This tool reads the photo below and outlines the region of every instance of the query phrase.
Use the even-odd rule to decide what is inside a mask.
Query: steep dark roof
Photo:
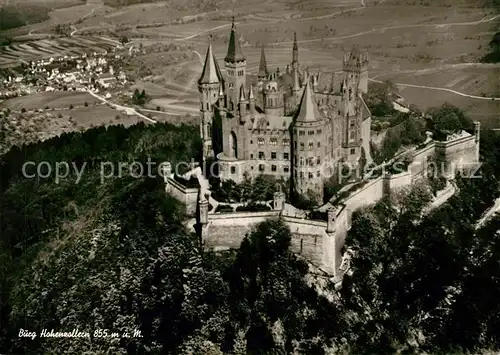
[[[258,76],[262,77],[266,77],[268,75],[267,64],[265,54],[264,45],[262,45],[260,61],[259,68]]]
[[[233,18],[232,26],[229,41],[227,54],[225,58],[225,61],[230,62],[236,62],[245,60],[245,58],[241,50],[241,48],[236,32],[235,23]]]
[[[311,83],[308,79],[307,81],[297,114],[296,113],[295,120],[297,122],[315,122],[321,120],[321,115],[317,106],[316,102],[314,101],[313,94],[311,87]]]
[[[213,53],[211,43],[209,44],[202,73],[200,78],[198,81],[199,84],[205,84],[220,83],[221,74],[219,74],[220,70],[218,70],[218,66]]]

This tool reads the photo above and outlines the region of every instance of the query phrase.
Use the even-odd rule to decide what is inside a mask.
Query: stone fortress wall
[[[305,219],[305,213],[285,202],[283,193],[279,192],[275,193],[272,211],[254,212],[214,213],[216,201],[208,194],[206,179],[200,174],[198,177],[203,189],[187,189],[174,180],[172,175],[165,177],[167,191],[186,204],[188,212],[199,211],[196,223],[201,226],[201,236],[205,246],[216,250],[238,248],[245,235],[250,232],[255,225],[270,218],[281,218],[289,227],[292,233],[292,251],[304,257],[312,264],[327,274],[332,276],[338,280],[347,269],[341,252],[351,223],[352,213],[356,210],[374,204],[388,194],[401,188],[408,187],[424,176],[425,164],[432,157],[445,163],[446,167],[458,167],[462,164],[477,164],[479,160],[479,123],[475,123],[475,135],[464,132],[450,137],[444,142],[431,141],[411,153],[413,160],[407,170],[398,174],[385,174],[368,182],[362,187],[352,193],[334,206],[328,206],[328,222]],[[444,190],[440,191],[431,204],[432,209],[443,203],[456,192],[455,184],[449,183]],[[208,210],[208,200],[213,207],[212,211]],[[188,224],[194,228],[195,220]]]

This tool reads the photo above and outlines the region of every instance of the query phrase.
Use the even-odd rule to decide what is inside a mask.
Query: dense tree
[[[385,116],[389,114],[394,113],[393,103],[393,95],[397,93],[397,89],[393,83],[389,81],[386,81],[382,83],[370,82],[368,89],[368,93],[364,95],[364,99],[366,103],[372,114],[372,115],[380,117]]]

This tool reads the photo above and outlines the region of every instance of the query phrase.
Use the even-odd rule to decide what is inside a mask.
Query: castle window
[[[353,120],[352,122],[351,120],[350,125],[351,128],[355,126],[355,122]]]
[[[303,166],[304,164],[304,158],[302,157],[300,157],[300,166]]]
[[[253,144],[253,140],[250,140],[250,144]]]
[[[300,150],[303,151],[304,151],[305,144],[303,143],[304,142],[300,143]]]
[[[277,152],[271,152],[271,159],[275,160],[277,156],[276,153]]]
[[[270,140],[270,145],[277,145],[278,141],[279,140],[275,137],[271,137]]]
[[[271,168],[271,170],[272,172],[276,172],[277,170],[277,166],[276,165],[272,165]]]
[[[265,140],[264,139],[263,137],[258,137],[258,145],[264,145]]]
[[[317,134],[321,134],[322,132],[321,128],[320,130],[319,128],[317,131]]]
[[[287,173],[289,172],[289,166],[284,166],[283,169],[284,172]]]
[[[289,153],[284,153],[283,156],[284,161],[285,160],[289,160]]]
[[[311,150],[315,147],[314,146],[313,142],[309,142],[309,150]]]
[[[253,154],[250,154],[250,159],[253,159]]]
[[[259,152],[259,159],[265,159],[265,157],[264,152]]]
[[[233,83],[229,83],[229,88],[233,88],[233,86],[234,88]]]
[[[320,165],[321,163],[321,158],[319,157],[317,157],[317,165]]]
[[[285,146],[289,146],[290,144],[290,140],[288,139],[283,139],[282,144]]]
[[[351,148],[350,150],[350,154],[353,155],[354,155],[356,151],[355,148]]]
[[[311,172],[308,173],[308,178],[311,179],[313,178],[313,173]]]
[[[320,148],[320,142],[317,142],[317,148]]]
[[[295,169],[294,174],[295,178],[297,178],[297,172]]]
[[[304,174],[301,170],[300,174],[300,178],[304,178]]]
[[[321,174],[320,175],[320,171],[317,171],[317,177],[319,178]]]
[[[233,166],[230,168],[231,174],[235,174],[236,172],[236,168]]]
[[[206,110],[209,110],[209,103],[206,103]]]
[[[314,164],[314,158],[308,158],[308,166],[313,166]]]
[[[308,130],[308,135],[314,135],[314,130],[310,130],[309,132]]]
[[[265,171],[265,166],[263,164],[259,164],[259,171],[261,172]]]
[[[354,131],[350,131],[350,136],[348,137],[352,140],[354,140],[355,136],[355,132]]]
[[[299,131],[299,136],[304,136],[305,135],[305,131]]]

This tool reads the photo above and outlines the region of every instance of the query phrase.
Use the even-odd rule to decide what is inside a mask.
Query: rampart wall
[[[311,263],[333,276],[338,276],[342,274],[340,268],[342,257],[342,251],[348,231],[351,225],[352,214],[355,210],[375,204],[386,195],[401,188],[409,187],[418,177],[422,176],[427,162],[434,157],[441,159],[448,164],[459,161],[477,162],[479,140],[477,135],[463,135],[455,139],[443,142],[431,142],[412,154],[413,162],[406,171],[398,174],[386,174],[369,181],[359,189],[354,191],[346,198],[328,211],[328,221],[316,221],[306,219],[304,212],[284,202],[284,195],[275,198],[274,205],[274,210],[262,212],[205,213],[204,218],[200,217],[199,221],[204,221],[202,227],[202,238],[205,245],[215,249],[227,249],[238,248],[245,235],[251,231],[254,226],[270,218],[281,218],[289,227],[292,233],[292,251],[302,255]],[[166,179],[169,192],[175,197],[184,202],[191,213],[196,212],[198,189],[187,189],[171,178]],[[445,190],[437,195],[431,206],[436,207],[446,201],[456,190],[453,184],[448,184]]]

